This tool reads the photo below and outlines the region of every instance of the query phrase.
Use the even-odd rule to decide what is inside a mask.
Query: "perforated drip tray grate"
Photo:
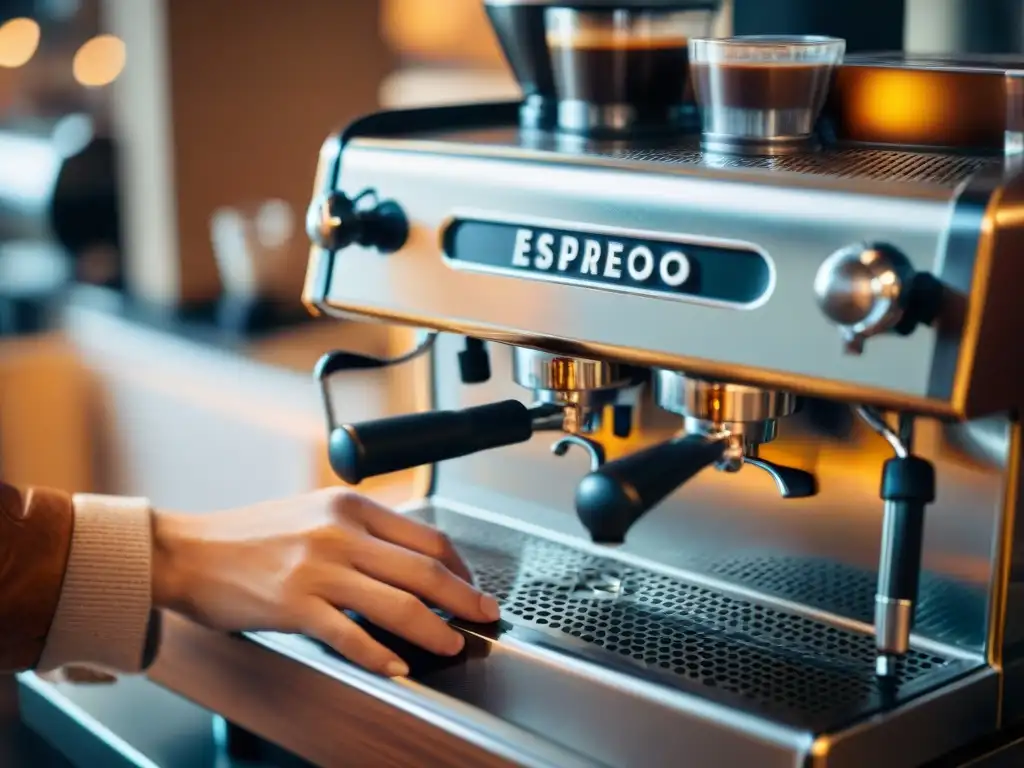
[[[709,574],[785,600],[799,602],[817,609],[839,614],[867,623],[873,622],[876,572],[821,558],[752,554],[735,556],[708,563],[705,569]],[[978,648],[985,639],[978,634],[984,625],[986,601],[983,589],[942,578],[934,574],[924,573],[921,579],[919,600],[915,613],[915,624],[920,633],[936,641]]]
[[[584,648],[589,659],[636,671],[639,675],[793,725],[823,731],[863,718],[952,679],[977,664],[913,650],[902,662],[899,677],[892,687],[878,682],[873,673],[875,655],[873,637],[744,600],[652,571],[626,566],[618,561],[436,507],[422,515],[447,532],[474,571],[479,585],[500,599],[505,617],[514,624],[537,630],[548,638],[565,638],[569,652]]]

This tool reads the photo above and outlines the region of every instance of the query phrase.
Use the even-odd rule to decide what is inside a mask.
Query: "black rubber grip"
[[[928,461],[916,456],[890,459],[884,466],[881,497],[890,504],[884,524],[890,555],[880,574],[878,593],[891,599],[916,601],[919,587],[926,506],[935,500],[936,484],[934,466]]]
[[[909,501],[930,504],[936,499],[936,480],[934,467],[928,460],[915,456],[909,456],[905,458],[894,458],[887,461],[884,466],[880,495],[884,501]]]
[[[367,478],[472,454],[484,450],[527,441],[532,436],[532,421],[530,411],[520,401],[511,400],[457,411],[435,411],[393,417],[334,428],[330,436],[329,453],[331,466],[340,478],[351,484],[357,484]]]
[[[588,530],[594,542],[602,544],[621,544],[632,526],[649,510],[698,473],[721,458],[726,448],[726,441],[710,441],[698,435],[674,439],[609,463],[583,478],[577,488],[575,499],[576,510],[581,522]]]

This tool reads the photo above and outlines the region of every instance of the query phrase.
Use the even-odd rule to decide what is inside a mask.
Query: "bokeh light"
[[[126,62],[126,47],[121,39],[113,35],[103,34],[92,38],[84,43],[75,54],[72,65],[75,79],[81,84],[88,87],[100,87],[110,84],[121,74]]]
[[[21,67],[31,60],[39,45],[41,34],[40,26],[34,20],[27,18],[14,18],[0,25],[0,67],[11,68]]]

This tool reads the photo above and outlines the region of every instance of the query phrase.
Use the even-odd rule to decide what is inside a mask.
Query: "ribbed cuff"
[[[142,671],[152,656],[152,632],[159,630],[152,614],[152,532],[151,507],[147,499],[84,495],[73,497],[75,514],[72,542],[60,599],[38,668],[44,672],[74,663],[125,674]]]

